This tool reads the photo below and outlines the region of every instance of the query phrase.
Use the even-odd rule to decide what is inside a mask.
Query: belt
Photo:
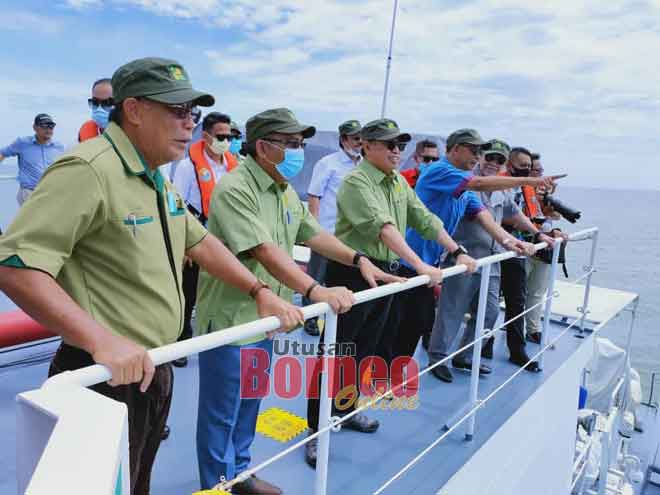
[[[399,260],[387,261],[383,261],[379,260],[369,257],[368,259],[376,266],[382,270],[391,273],[397,273],[401,265]]]

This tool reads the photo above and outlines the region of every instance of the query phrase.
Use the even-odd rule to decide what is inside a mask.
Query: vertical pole
[[[553,248],[552,262],[548,280],[544,315],[543,320],[541,348],[545,350],[549,336],[550,320],[553,297],[558,265],[558,261],[562,239],[556,239]],[[543,371],[545,358],[545,351],[539,356],[539,366]]]
[[[634,302],[631,314],[631,320],[627,338],[626,351],[626,365],[624,375],[624,381],[621,392],[622,394],[620,403],[621,405],[621,412],[622,418],[627,406],[627,399],[630,383],[631,358],[632,336],[633,330],[636,318],[636,314],[639,301],[639,297],[637,297]]]
[[[385,117],[386,108],[389,89],[389,83],[391,67],[392,58],[393,44],[395,29],[396,20],[398,5],[398,0],[394,0],[394,4],[392,20],[389,43],[388,54],[386,64],[386,71],[384,89],[381,112],[381,118]]]
[[[481,357],[482,342],[481,338],[483,334],[488,293],[491,268],[491,263],[481,267],[481,279],[477,315],[477,319],[475,325],[475,343],[473,347],[472,364],[470,388],[470,409],[474,408],[477,404],[478,398],[478,390],[479,372]],[[466,440],[471,441],[474,434],[476,419],[476,412],[469,418],[467,426]]]
[[[590,297],[591,282],[593,273],[588,273],[586,280],[583,303],[582,303],[580,322],[578,328],[578,332],[576,336],[582,338],[584,337],[584,327],[586,316],[588,312],[589,297]],[[595,263],[595,257],[599,232],[597,229],[592,236],[592,244],[588,269],[589,271],[593,270]]]
[[[315,495],[325,495],[327,488],[327,478],[330,438],[330,431],[326,431],[319,436],[318,441],[316,473],[315,490]],[[326,428],[330,423],[332,400],[329,396],[329,382],[332,377],[333,370],[328,360],[328,356],[324,355],[320,358],[323,360],[322,379],[320,394],[319,429]],[[326,313],[324,329],[324,341],[325,349],[333,348],[336,341],[337,315],[331,309]]]

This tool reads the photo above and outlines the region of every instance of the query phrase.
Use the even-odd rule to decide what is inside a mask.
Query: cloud
[[[49,17],[25,11],[4,11],[2,17],[2,21],[0,24],[0,31],[23,31],[37,34],[54,35],[62,31],[63,26],[59,21]]]

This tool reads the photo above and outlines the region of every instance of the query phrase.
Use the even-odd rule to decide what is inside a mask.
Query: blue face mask
[[[304,164],[304,148],[300,148],[295,150],[290,149],[286,149],[284,160],[276,166],[277,171],[288,181],[289,181],[299,174],[303,168]]]
[[[229,152],[235,155],[239,153],[241,148],[242,142],[243,141],[239,138],[233,138],[230,143]]]
[[[104,129],[108,126],[109,118],[109,111],[99,105],[93,108],[91,113],[92,119],[100,128]]]

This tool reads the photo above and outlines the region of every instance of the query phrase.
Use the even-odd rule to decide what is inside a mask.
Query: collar
[[[218,167],[222,167],[224,164],[223,160],[219,161],[214,160],[208,153],[207,153],[205,145],[203,148],[203,152],[204,156],[208,163],[216,165]]]
[[[46,143],[39,143],[36,134],[31,136],[31,143],[43,146],[50,146],[54,144],[53,138]]]
[[[388,178],[394,179],[397,176],[395,171],[388,175],[379,169],[369,161],[367,159],[363,159],[358,165],[365,174],[373,181],[377,184]]]
[[[243,164],[251,174],[259,187],[261,191],[265,191],[272,187],[275,183],[271,176],[266,173],[263,169],[254,159],[254,158],[248,155],[244,161]]]

